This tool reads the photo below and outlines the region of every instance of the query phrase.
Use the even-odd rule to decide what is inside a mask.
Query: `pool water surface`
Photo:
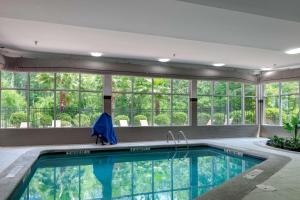
[[[140,152],[121,151],[101,152],[93,153],[85,155],[73,155],[57,154],[41,156],[32,168],[31,173],[18,187],[10,199],[35,200],[53,200],[57,199],[62,200],[108,200],[112,199],[117,200],[174,200],[184,200],[194,199],[202,195],[230,179],[240,174],[264,160],[253,157],[238,155],[233,155],[220,149],[208,147],[194,147],[187,149],[183,148],[173,149],[157,149]]]

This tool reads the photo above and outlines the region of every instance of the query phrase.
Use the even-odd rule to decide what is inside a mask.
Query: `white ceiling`
[[[291,11],[274,12],[282,4],[283,8],[287,8],[284,3],[290,3],[288,8],[299,7],[295,0],[280,1],[272,0],[276,6],[270,6],[270,0],[252,0],[250,4],[245,0],[209,0],[195,0],[198,4],[189,3],[181,1],[171,0],[92,0],[85,1],[80,0],[0,0],[0,43],[4,46],[21,49],[48,52],[86,55],[92,51],[103,51],[105,56],[147,59],[151,60],[161,57],[172,57],[175,52],[174,62],[182,62],[208,64],[216,62],[224,62],[229,66],[242,68],[257,69],[264,67],[283,67],[300,65],[300,55],[284,55],[284,51],[291,48],[300,47],[300,23],[296,22],[300,17],[300,13]],[[259,10],[261,4],[265,9],[270,8],[264,15]],[[39,45],[33,44],[36,39]]]

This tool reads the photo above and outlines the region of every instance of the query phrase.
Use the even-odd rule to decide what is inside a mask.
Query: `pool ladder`
[[[181,136],[182,136],[186,143],[187,147],[187,149],[189,149],[189,145],[188,140],[184,132],[183,131],[179,131],[177,135],[177,140],[176,140],[174,135],[172,131],[170,130],[169,130],[166,137],[167,137],[167,143],[169,143],[170,137],[171,137],[175,145],[175,148],[176,150],[173,156],[172,155],[172,160],[176,157],[177,153],[177,145],[180,144],[180,143],[181,139],[180,141]],[[188,155],[189,151],[187,151],[187,152],[184,156],[185,159]]]
[[[177,135],[177,142],[174,135],[172,131],[170,130],[169,130],[166,137],[167,137],[167,143],[169,143],[170,137],[171,137],[176,147],[177,147],[178,144],[180,144],[181,139],[180,141],[181,135],[185,141],[185,142],[187,146],[188,149],[189,147],[189,143],[187,138],[184,132],[183,131],[179,131]]]

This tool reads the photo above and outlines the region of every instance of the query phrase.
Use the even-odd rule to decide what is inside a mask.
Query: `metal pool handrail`
[[[175,137],[171,130],[169,130],[166,136],[167,140],[167,143],[169,143],[169,137],[170,135],[175,145],[177,144],[176,141]]]
[[[178,145],[180,142],[180,137],[181,135],[184,139],[187,145],[188,148],[189,146],[188,139],[187,138],[183,131],[179,131],[178,134]]]

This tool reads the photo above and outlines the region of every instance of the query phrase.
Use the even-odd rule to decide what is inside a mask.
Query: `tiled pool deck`
[[[194,144],[198,144],[203,143],[232,148],[246,152],[253,152],[257,151],[269,154],[269,153],[291,158],[282,160],[286,165],[274,174],[270,174],[271,176],[263,180],[261,184],[273,186],[277,189],[271,192],[256,188],[249,190],[247,195],[241,195],[243,198],[236,197],[235,199],[254,200],[262,199],[266,200],[270,199],[275,200],[284,200],[282,199],[291,200],[300,200],[300,153],[294,153],[286,151],[278,151],[265,145],[266,139],[262,138],[228,138],[226,139],[216,139],[194,140],[189,140],[189,143]],[[32,165],[33,160],[37,158],[40,152],[54,151],[78,149],[99,149],[120,148],[137,146],[170,145],[163,141],[158,142],[149,142],[127,143],[122,143],[112,146],[102,146],[93,144],[81,145],[38,146],[32,147],[0,147],[0,200],[5,199],[10,192],[6,188],[14,187],[15,183],[14,179],[19,179],[22,174],[22,169],[15,177],[10,179],[6,176],[16,167],[21,166],[25,168]],[[219,195],[216,191],[215,196],[213,192],[203,198],[205,199],[220,199],[220,192],[223,193],[228,190],[219,190]],[[224,189],[228,189],[228,187],[224,187]],[[240,177],[241,180],[244,177]]]

